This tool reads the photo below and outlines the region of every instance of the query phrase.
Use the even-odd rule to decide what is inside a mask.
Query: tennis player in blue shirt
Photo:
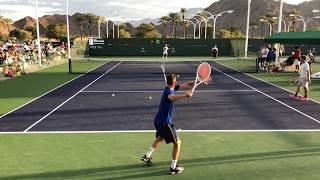
[[[194,94],[191,90],[181,94],[174,93],[180,89],[185,89],[194,85],[194,81],[192,81],[179,85],[176,84],[176,74],[172,74],[167,76],[167,84],[164,90],[159,107],[159,110],[157,114],[154,119],[154,124],[156,131],[156,139],[141,159],[143,161],[148,165],[146,166],[152,166],[152,160],[151,156],[154,151],[158,148],[160,144],[164,141],[168,144],[173,142],[172,161],[169,171],[169,174],[177,174],[182,172],[185,169],[177,164],[178,157],[179,157],[181,141],[175,128],[173,124],[173,120],[174,110],[175,107],[174,102],[187,98],[189,98]],[[203,84],[208,84],[208,81]]]

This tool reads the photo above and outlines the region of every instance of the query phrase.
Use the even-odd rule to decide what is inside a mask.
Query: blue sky
[[[168,1],[158,0],[69,0],[70,4],[70,14],[77,12],[85,13],[90,12],[107,17],[122,18],[128,20],[138,20],[146,18],[157,18],[161,16],[165,15],[170,12],[175,12],[179,10],[183,7],[186,8],[190,8],[207,7],[211,4],[218,0],[172,0]],[[26,16],[36,17],[34,11],[35,11],[34,4],[35,0],[0,0],[0,15],[16,20],[20,19]],[[47,14],[65,14],[65,5],[66,0],[38,0],[39,6],[40,16]],[[297,4],[303,2],[303,0],[284,0],[284,2],[292,4]],[[118,12],[116,13],[110,13],[115,10]]]

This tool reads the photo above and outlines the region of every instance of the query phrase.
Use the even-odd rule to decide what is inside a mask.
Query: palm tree
[[[172,23],[172,37],[176,37],[176,31],[177,23],[180,19],[180,17],[179,13],[169,13],[169,16]]]
[[[9,23],[10,24],[14,23],[13,22],[10,18],[5,18],[3,19],[6,24],[8,32],[10,33],[11,30],[10,29]]]
[[[209,17],[209,14],[204,12],[200,12],[196,14],[199,15],[196,17],[200,22],[204,19],[200,17],[201,16],[205,18],[206,19],[210,18]],[[205,25],[205,22],[203,22],[199,25],[201,25],[200,29],[201,28],[201,35],[199,36],[204,37],[205,35],[205,27],[201,27],[204,25]]]
[[[258,26],[256,21],[252,21],[251,23],[250,21],[251,32],[252,40],[254,37],[254,31]]]
[[[268,20],[270,22],[273,28],[276,26],[273,26],[277,23],[275,19],[272,18],[277,16],[275,15],[271,12],[270,12],[265,15],[267,21]]]
[[[83,15],[82,15],[75,20],[79,23],[80,27],[80,35],[82,41],[83,38],[83,24],[85,23],[86,19],[87,18]]]
[[[167,24],[170,20],[171,19],[167,16],[164,16],[160,18],[158,22],[159,23],[163,25],[164,26],[165,34],[165,38],[167,38]]]
[[[300,11],[294,8],[295,9],[291,9],[293,10],[289,12],[289,14],[293,14],[303,16],[303,13]],[[297,22],[299,18],[297,16],[293,16],[292,18],[293,24],[293,33],[295,30],[296,22]]]
[[[182,20],[184,32],[184,40],[186,37],[186,25],[184,19],[185,21],[185,14],[187,11],[187,9],[185,8],[181,8],[180,12],[182,15]]]
[[[92,24],[96,24],[98,21],[98,17],[92,13],[87,13],[85,16],[86,21],[88,22],[89,32],[90,36],[92,36]]]
[[[261,22],[261,29],[260,38],[262,39],[265,31],[264,30],[264,22]],[[260,19],[264,19],[265,21],[266,17],[267,16],[261,16]]]
[[[184,38],[188,37],[187,36],[187,31],[186,31],[188,27],[189,27],[193,24],[189,21],[185,21],[184,24],[185,29],[185,33]],[[192,32],[193,32],[193,31],[192,30]]]

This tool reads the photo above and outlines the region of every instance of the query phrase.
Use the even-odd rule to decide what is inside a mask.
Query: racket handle
[[[191,91],[193,92],[191,93],[193,93],[195,89],[198,85],[194,85]]]

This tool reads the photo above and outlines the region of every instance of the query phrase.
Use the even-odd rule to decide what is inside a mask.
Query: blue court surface
[[[165,83],[161,67],[162,62],[126,61],[115,61],[107,63],[88,73],[84,74],[6,115],[0,118],[0,132],[88,132],[107,131],[145,131],[154,130],[153,119],[156,114]],[[174,121],[177,129],[184,131],[278,131],[320,130],[320,103],[313,101],[304,102],[290,99],[286,90],[280,88],[214,62],[210,61],[213,81],[207,86],[199,86],[191,99],[187,99],[177,103]],[[166,73],[174,73],[178,75],[178,83],[195,80],[196,70],[201,61],[182,61],[180,62],[167,62],[166,67]]]

